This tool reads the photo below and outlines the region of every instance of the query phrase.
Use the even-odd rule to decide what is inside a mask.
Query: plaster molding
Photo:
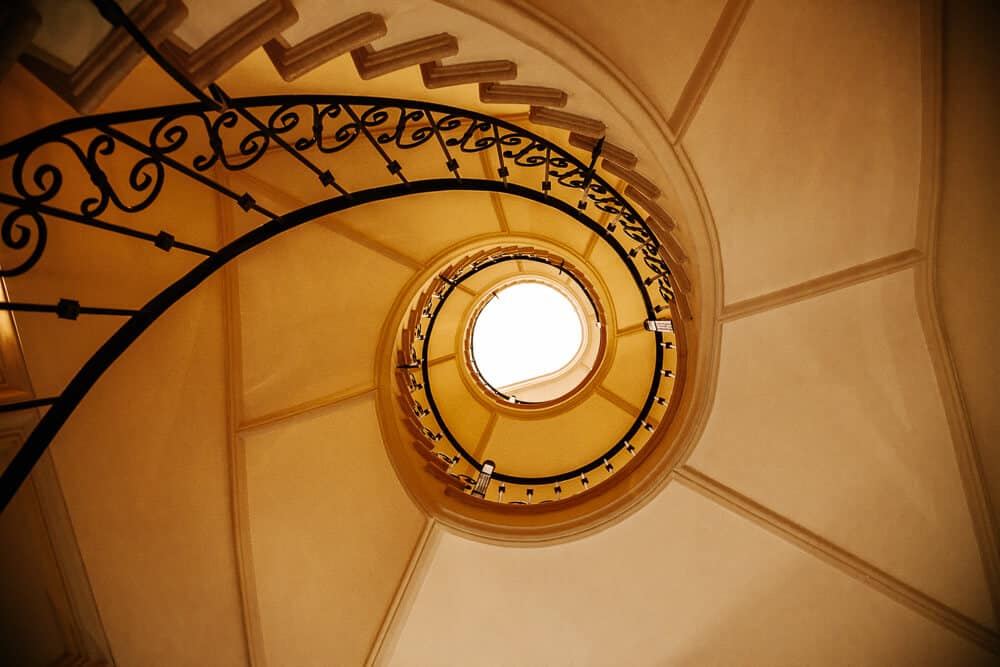
[[[241,434],[251,430],[280,423],[287,420],[314,412],[332,408],[348,401],[367,396],[376,390],[374,384],[367,382],[310,400],[242,421],[237,427],[237,431]]]
[[[640,332],[645,331],[644,321],[617,328],[616,335],[619,337],[625,336]]]
[[[616,406],[627,414],[634,415],[640,412],[641,408],[633,404],[626,399],[602,384],[596,386],[596,394],[600,396]]]
[[[480,459],[488,444],[499,419],[499,412],[492,410],[489,414],[488,420],[478,441],[472,452],[473,458]]]
[[[876,279],[925,263],[926,256],[920,250],[910,249],[802,282],[776,291],[724,305],[720,321],[727,322],[754,315],[861,283]]]
[[[739,31],[754,0],[727,0],[706,45],[701,54],[692,73],[682,91],[668,122],[674,134],[674,142],[681,142],[689,127]]]
[[[244,421],[242,326],[237,263],[228,263],[222,270],[224,309],[223,313],[224,339],[227,343],[224,364],[228,450],[230,506],[235,561],[237,565],[237,583],[241,598],[242,624],[246,645],[248,665],[252,667],[267,667],[260,614],[250,530],[249,498],[244,445],[239,433],[239,426]],[[216,195],[216,209],[220,241],[223,245],[236,238],[231,203],[221,192]],[[216,166],[214,176],[221,185],[228,186],[229,180],[225,170]]]
[[[345,224],[336,217],[331,215],[322,218],[314,223],[322,228],[346,238],[412,270],[419,270],[423,264],[417,259],[399,251]],[[240,172],[235,175],[235,180],[245,182],[254,192],[262,193],[275,202],[285,207],[290,211],[305,207],[307,203],[281,188],[248,173]]]
[[[448,354],[432,359],[428,362],[428,366],[432,367],[436,365],[450,361],[456,358],[457,354],[453,352]]]
[[[923,0],[921,7],[922,77],[923,98],[922,129],[923,135],[916,244],[924,253],[927,260],[918,266],[915,276],[915,289],[917,308],[946,416],[964,492],[980,553],[980,557],[992,606],[995,624],[1000,628],[1000,528],[995,500],[991,498],[976,437],[968,411],[952,349],[942,317],[937,279],[937,247],[939,231],[943,118],[943,42],[942,6],[940,0]]]
[[[1000,634],[901,581],[817,534],[812,532],[693,468],[687,465],[676,468],[672,478],[687,488],[739,515],[823,561],[935,623],[1000,656]]]
[[[373,641],[368,657],[365,662],[366,667],[386,664],[392,655],[402,629],[397,619],[404,621],[412,608],[421,584],[426,576],[440,542],[442,529],[434,519],[428,518],[422,532],[415,545],[407,566],[401,577],[394,596],[390,602],[380,627]]]

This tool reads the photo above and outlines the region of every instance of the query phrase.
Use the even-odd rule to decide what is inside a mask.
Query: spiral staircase
[[[994,500],[1000,492],[989,342],[978,333],[996,320],[989,184],[981,147],[1000,143],[982,102],[996,93],[968,70],[988,24],[963,7],[763,3],[431,2],[333,3],[320,0],[14,2],[2,11],[4,118],[0,126],[3,425],[2,611],[4,661],[23,665],[636,664],[992,664],[999,653],[1000,561]],[[503,392],[478,373],[470,334],[479,313],[504,285],[549,284],[578,306],[586,337],[574,366],[532,388]]]

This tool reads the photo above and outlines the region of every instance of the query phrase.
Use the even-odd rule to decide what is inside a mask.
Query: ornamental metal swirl
[[[45,261],[47,243],[67,225],[83,225],[104,233],[129,237],[163,250],[199,253],[202,262],[180,275],[145,305],[119,304],[106,312],[133,313],[81,368],[60,395],[46,400],[51,406],[3,474],[0,497],[5,507],[61,426],[107,367],[157,318],[206,277],[248,249],[328,213],[388,198],[444,191],[504,192],[556,208],[600,236],[623,261],[642,292],[649,318],[685,302],[674,281],[675,267],[638,208],[606,181],[596,166],[600,152],[576,154],[506,120],[443,105],[397,99],[328,95],[288,95],[229,99],[219,90],[215,102],[200,94],[197,102],[73,118],[42,128],[0,147],[0,277],[23,276]],[[190,180],[231,200],[253,218],[246,233],[225,245],[207,249],[151,224],[150,220],[169,220],[169,215],[142,215],[160,206],[169,214],[170,198],[163,195],[174,180]],[[256,179],[267,181],[268,155],[277,150],[291,157],[304,178],[316,178],[330,195],[295,209],[272,212],[251,192],[233,190],[222,173],[261,170]],[[354,186],[356,150],[383,164],[382,181]],[[74,307],[44,307],[61,315],[79,312],[77,301],[55,293],[51,299]],[[479,177],[486,162],[493,170]]]
[[[0,239],[9,250],[31,250],[16,263],[4,267],[0,275],[15,276],[30,270],[44,254],[48,217],[66,217],[40,206],[69,198],[71,204],[58,207],[58,211],[71,211],[86,220],[97,220],[110,208],[126,213],[142,212],[157,200],[167,177],[208,178],[215,167],[238,172],[255,166],[279,141],[308,161],[344,151],[359,141],[371,142],[388,159],[387,149],[399,153],[439,142],[446,166],[461,155],[492,151],[500,162],[496,179],[529,180],[544,193],[584,206],[591,205],[611,218],[606,233],[634,254],[641,254],[643,266],[652,273],[657,301],[670,302],[674,293],[670,268],[659,254],[660,244],[638,210],[583,159],[523,128],[496,118],[440,105],[410,101],[334,96],[283,96],[229,100],[232,107],[217,111],[200,104],[179,105],[90,117],[59,123],[0,148],[0,161],[12,160],[9,182],[0,188],[6,195],[2,201],[17,208],[6,216]],[[73,196],[63,188],[70,171],[79,171],[89,183],[90,194]],[[113,158],[127,161],[127,178],[113,177],[106,164]],[[257,125],[247,118],[259,118]]]

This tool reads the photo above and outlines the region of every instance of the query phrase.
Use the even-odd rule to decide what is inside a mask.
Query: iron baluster
[[[290,155],[313,172],[318,178],[322,185],[334,188],[344,196],[350,196],[349,192],[338,184],[329,170],[322,170],[288,143],[273,130],[262,122],[242,105],[233,105],[233,101],[218,85],[213,83],[208,88],[225,109],[231,108],[251,123],[268,138],[274,141]]]
[[[397,177],[404,184],[409,185],[409,182],[403,173],[402,168],[399,162],[392,159],[375,139],[370,132],[366,125],[358,116],[352,107],[348,104],[344,104],[343,107],[363,134],[380,155],[386,164],[386,167],[389,173]]]
[[[101,130],[114,137],[123,143],[140,152],[156,160],[163,162],[175,170],[230,198],[246,211],[253,210],[272,219],[279,216],[256,203],[255,199],[248,193],[238,194],[234,191],[194,170],[168,155],[155,150],[121,131],[109,126],[100,126]]]
[[[591,160],[584,174],[584,179],[581,188],[581,198],[576,207],[581,211],[586,209],[588,193],[595,176],[596,165],[602,151],[604,143],[604,137],[600,137],[596,142],[591,154]]]
[[[77,213],[48,205],[32,202],[5,194],[0,193],[0,203],[26,209],[32,209],[44,214],[69,221],[118,234],[148,241],[164,250],[175,248],[202,255],[212,255],[213,251],[190,244],[176,241],[172,235],[162,231],[156,235],[94,218],[90,218]]]
[[[210,108],[218,110],[220,106],[176,69],[149,41],[144,34],[131,20],[118,3],[113,0],[92,0],[103,18],[115,27],[121,27],[127,31],[132,38],[157,64],[164,71],[193,96]]]
[[[497,124],[494,122],[492,126],[494,138],[494,143],[498,157],[499,165],[498,170],[498,174],[506,188],[508,181],[509,171],[505,164],[504,157],[501,145]]]
[[[81,306],[78,301],[67,299],[62,299],[56,304],[41,304],[18,302],[0,302],[0,310],[24,312],[41,312],[57,314],[61,319],[75,320],[81,314],[105,315],[130,317],[140,315],[142,311],[130,309]]]
[[[58,397],[46,397],[5,404],[0,404],[0,413],[9,412],[47,406],[54,404],[58,399]]]
[[[445,165],[448,170],[454,174],[456,179],[461,181],[458,162],[451,154],[440,132],[440,130],[432,115],[429,109],[425,111],[433,133],[446,157],[446,161]]]

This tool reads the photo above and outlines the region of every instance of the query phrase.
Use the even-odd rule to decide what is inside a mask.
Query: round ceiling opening
[[[540,282],[519,282],[497,291],[479,312],[472,330],[472,357],[479,375],[491,388],[505,395],[516,395],[517,390],[531,384],[556,377],[581,355],[584,344],[584,329],[579,311],[575,304],[561,291]]]

